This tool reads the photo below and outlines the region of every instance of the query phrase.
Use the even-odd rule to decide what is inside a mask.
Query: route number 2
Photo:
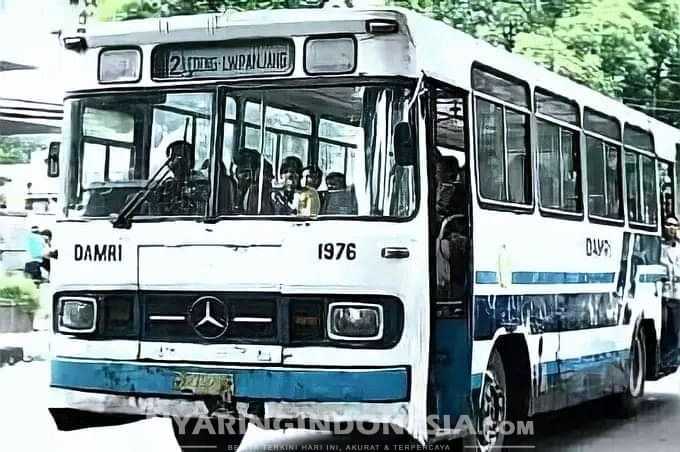
[[[355,243],[345,243],[341,242],[333,243],[319,243],[318,248],[318,259],[323,260],[339,260],[344,257],[348,260],[354,260],[356,257],[356,247]]]

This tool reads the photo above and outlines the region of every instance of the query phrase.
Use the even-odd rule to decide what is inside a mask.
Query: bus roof
[[[91,24],[83,35],[88,48],[109,46],[157,44],[171,42],[204,41],[242,37],[298,36],[339,33],[366,33],[366,19],[390,19],[399,23],[399,34],[413,44],[415,51],[415,64],[419,71],[467,90],[471,90],[471,68],[476,62],[525,81],[533,89],[537,86],[577,102],[581,110],[585,107],[616,117],[622,122],[653,132],[657,154],[661,158],[674,162],[676,155],[676,144],[680,142],[680,130],[653,118],[614,99],[549,70],[521,55],[515,54],[476,38],[439,21],[407,9],[395,7],[372,7],[366,8],[332,8],[261,10],[239,12],[229,11],[219,14],[203,14]],[[408,73],[404,76],[414,76],[418,74]]]

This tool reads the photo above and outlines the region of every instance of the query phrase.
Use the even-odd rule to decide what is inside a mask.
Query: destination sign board
[[[166,46],[157,48],[154,55],[154,78],[161,79],[203,79],[228,78],[248,76],[288,74],[292,72],[294,64],[294,48],[292,42],[287,40],[250,40],[243,41]]]

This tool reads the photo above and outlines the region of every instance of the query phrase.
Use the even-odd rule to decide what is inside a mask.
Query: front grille
[[[295,346],[322,346],[385,349],[394,347],[402,336],[404,324],[404,306],[398,298],[389,296],[361,295],[303,295],[285,296],[279,293],[189,292],[176,292],[69,291],[54,294],[53,303],[54,328],[57,329],[58,299],[64,296],[84,296],[97,299],[98,313],[97,329],[92,333],[72,334],[90,340],[135,339],[143,341],[215,344],[253,344]],[[331,303],[351,303],[357,301],[382,304],[384,312],[384,338],[378,341],[351,341],[332,339],[327,334],[328,310]],[[214,328],[200,331],[216,334],[198,334],[196,324],[206,317],[205,306],[197,311],[191,309],[194,304],[204,303],[208,299],[212,300],[210,316],[226,320],[226,329]]]
[[[202,339],[201,334],[212,333],[207,337],[202,337],[212,343],[245,342],[269,343],[275,342],[278,334],[277,296],[229,293],[225,294],[203,294],[205,301],[200,301],[195,293],[142,294],[142,306],[144,306],[144,327],[142,340],[181,342],[195,342]],[[194,326],[206,316],[205,306],[209,298],[212,299],[212,312],[210,317],[215,325],[221,324],[224,317],[227,321],[226,330],[222,333],[221,327],[205,322],[205,327],[197,332]],[[221,302],[225,306],[224,313],[218,309]],[[192,312],[193,303],[198,303]]]

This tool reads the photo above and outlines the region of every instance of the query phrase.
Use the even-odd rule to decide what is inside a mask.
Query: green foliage
[[[42,144],[38,143],[35,138],[31,138],[30,136],[0,136],[0,164],[7,164],[26,163],[30,161],[31,152]]]
[[[298,7],[305,4],[304,0],[100,0],[97,10],[96,15],[99,20],[127,20],[154,17],[161,17],[211,12],[220,12],[230,9],[244,10],[263,9],[279,9],[293,7]]]
[[[13,301],[19,305],[23,311],[30,315],[34,314],[39,307],[40,303],[40,293],[34,282],[20,274],[12,274],[10,275],[4,275],[0,276],[0,299],[8,299]]]
[[[515,52],[522,54],[541,64],[551,70],[568,77],[577,82],[587,84],[592,88],[607,94],[614,93],[619,86],[614,79],[602,69],[602,60],[599,55],[587,52],[581,53],[557,37],[552,29],[544,28],[531,33],[520,33],[515,38]]]

